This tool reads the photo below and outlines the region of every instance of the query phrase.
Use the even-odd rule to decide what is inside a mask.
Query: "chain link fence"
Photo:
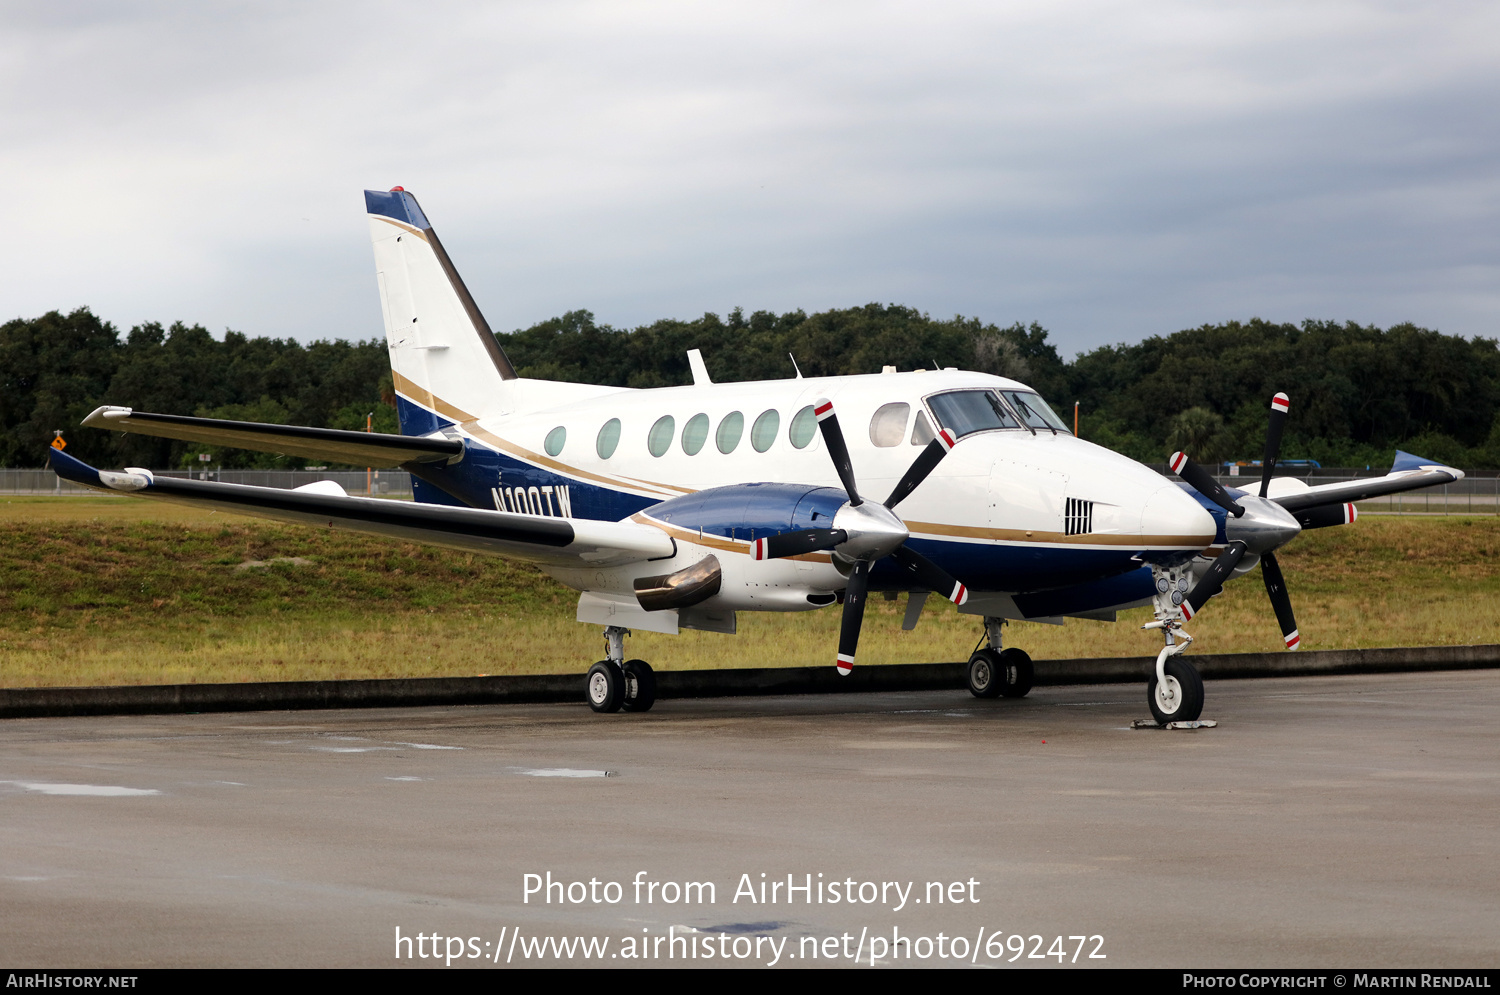
[[[360,471],[193,470],[152,471],[156,476],[219,481],[229,483],[281,488],[292,488],[323,480],[337,481],[349,494],[408,499],[412,496],[411,476],[406,471],[388,470]],[[63,480],[49,469],[0,469],[0,494],[22,496],[99,494],[98,491]]]

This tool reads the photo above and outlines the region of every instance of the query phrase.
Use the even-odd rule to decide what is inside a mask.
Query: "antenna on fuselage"
[[[797,364],[794,356],[790,351],[788,354],[796,372],[796,379],[804,379]]]
[[[695,348],[687,351],[687,355],[694,385],[713,385],[700,350]]]

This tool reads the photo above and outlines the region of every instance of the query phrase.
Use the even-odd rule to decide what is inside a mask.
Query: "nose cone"
[[[1147,544],[1161,548],[1201,549],[1214,543],[1217,532],[1217,526],[1212,516],[1200,503],[1179,487],[1163,479],[1162,486],[1150,493],[1142,510],[1141,535]]]

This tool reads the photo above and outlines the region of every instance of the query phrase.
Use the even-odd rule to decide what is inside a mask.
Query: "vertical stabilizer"
[[[402,432],[422,435],[441,425],[425,411],[449,421],[462,421],[500,410],[507,392],[502,384],[518,377],[413,195],[399,187],[387,192],[365,191],[393,377],[397,393],[426,411],[401,404]]]

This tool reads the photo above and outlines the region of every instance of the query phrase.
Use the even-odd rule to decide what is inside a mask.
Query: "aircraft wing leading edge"
[[[1406,470],[1401,469],[1399,460],[1395,471],[1383,477],[1359,479],[1316,486],[1270,498],[1288,511],[1293,513],[1325,505],[1352,502],[1450,483],[1463,479],[1465,473],[1454,468],[1430,464]]]
[[[377,468],[394,468],[409,462],[443,462],[463,455],[463,442],[447,439],[215,419],[134,411],[129,407],[100,406],[82,422],[90,427],[323,460]]]
[[[301,524],[314,525],[407,540],[488,555],[501,555],[534,562],[574,566],[612,566],[673,556],[677,546],[662,530],[636,523],[570,519],[332,494],[324,490],[286,489],[162,477],[134,468],[121,472],[100,471],[54,449],[49,456],[51,467],[63,478],[95,489],[155,498]]]

